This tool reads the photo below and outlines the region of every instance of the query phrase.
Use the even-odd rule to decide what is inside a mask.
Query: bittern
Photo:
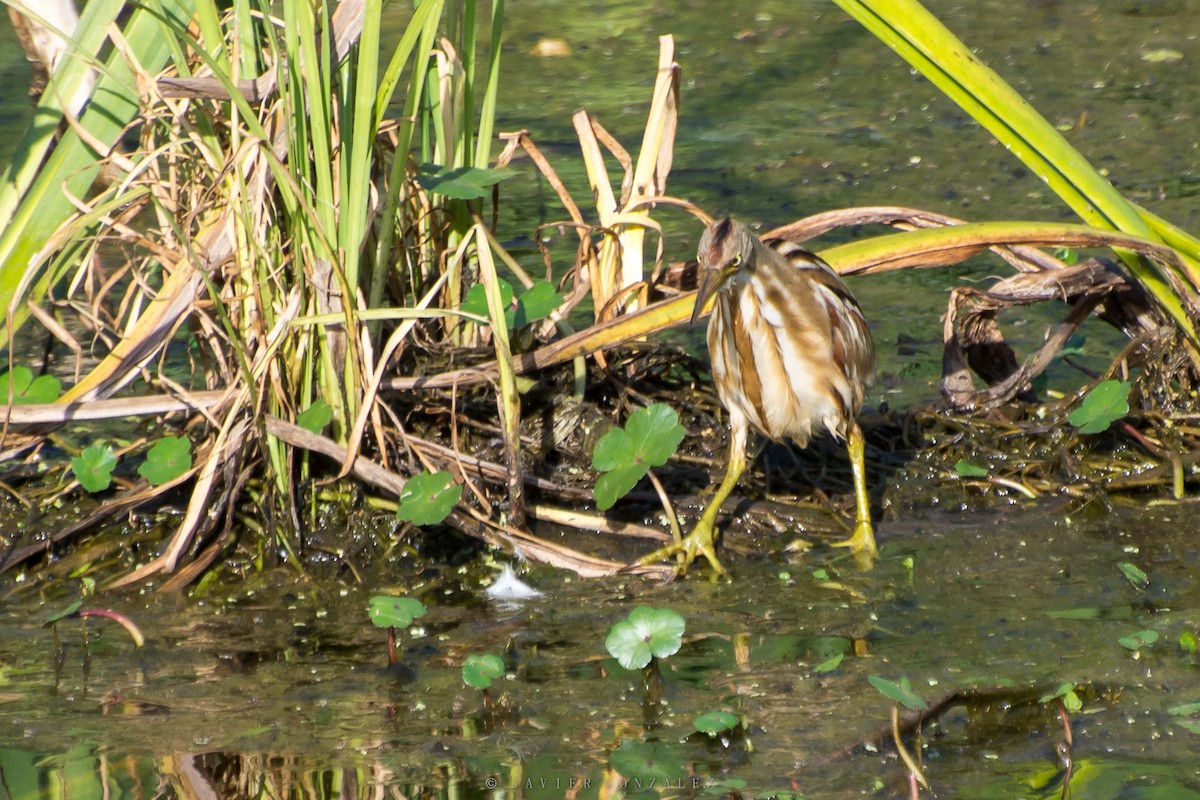
[[[762,241],[744,225],[727,218],[710,225],[700,239],[698,255],[700,271],[693,323],[715,294],[707,338],[717,396],[730,415],[730,449],[726,474],[690,536],[641,560],[648,564],[680,552],[685,554],[681,571],[701,552],[718,574],[726,573],[715,553],[717,515],[746,467],[748,437],[751,428],[778,442],[788,437],[803,448],[821,427],[847,443],[856,498],[856,523],[851,537],[834,545],[849,547],[861,561],[871,561],[877,553],[866,485],[863,436],[856,418],[874,376],[875,353],[871,332],[859,305],[839,275],[819,257],[794,243],[780,240]]]

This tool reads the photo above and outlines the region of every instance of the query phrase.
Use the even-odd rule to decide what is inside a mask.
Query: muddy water
[[[143,626],[148,644],[138,651],[117,627],[93,622],[86,653],[77,621],[58,625],[59,646],[41,622],[70,599],[16,591],[0,608],[0,797],[507,797],[612,796],[602,787],[630,743],[651,742],[658,773],[626,788],[627,794],[847,797],[906,795],[905,772],[889,746],[855,747],[887,728],[891,704],[867,680],[907,678],[926,701],[967,695],[923,727],[919,753],[939,797],[1058,797],[1068,771],[1075,797],[1200,797],[1200,717],[1171,711],[1200,700],[1196,657],[1179,644],[1200,632],[1194,507],[1018,507],[1005,514],[980,513],[949,492],[937,506],[967,508],[905,518],[884,527],[884,559],[865,575],[821,548],[794,563],[780,557],[729,560],[738,581],[719,586],[697,579],[664,587],[635,579],[584,582],[547,570],[526,577],[545,597],[507,609],[483,599],[490,569],[414,571],[403,563],[381,566],[366,585],[310,584],[283,570],[246,585],[177,598],[104,598]],[[886,50],[827,3],[593,3],[583,18],[574,4],[532,1],[509,5],[500,129],[529,128],[579,198],[588,196],[569,119],[583,105],[636,151],[660,33],[675,33],[684,70],[683,115],[670,190],[713,210],[772,225],[836,205],[908,204],[972,218],[1068,218],[1044,187]],[[1195,228],[1197,8],[1191,0],[1011,3],[930,4],[1129,194],[1178,224]],[[955,273],[915,273],[855,282],[880,342],[882,378],[870,404],[924,402],[934,397],[940,313],[951,285],[1002,271],[987,260]],[[662,666],[663,685],[649,688],[604,653],[605,634],[636,604],[671,607],[689,622],[685,645]],[[365,619],[367,596],[385,590],[408,592],[430,606],[419,627],[402,636],[400,667],[385,669],[384,636]],[[507,183],[506,231],[517,244],[536,224],[564,216],[532,174]],[[509,673],[491,693],[499,705],[487,714],[481,694],[462,685],[460,667],[466,654],[504,653]],[[745,727],[726,742],[690,735],[695,715],[718,708],[735,712]],[[664,212],[668,258],[692,252],[698,230],[688,220]],[[1075,684],[1083,706],[1063,720],[1053,703],[1038,702],[1065,682]],[[540,39],[566,38],[574,55],[552,60],[528,55]],[[1159,638],[1135,653],[1120,639],[1148,629]],[[19,87],[19,57],[9,45],[4,84]],[[1133,563],[1150,576],[1144,588],[1125,578],[1121,563]],[[1085,357],[1105,361],[1104,333],[1096,329]],[[20,120],[22,95],[13,90],[3,120]],[[1026,322],[1010,329],[1036,342],[1043,326]]]

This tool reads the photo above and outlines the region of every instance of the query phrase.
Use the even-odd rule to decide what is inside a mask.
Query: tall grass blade
[[[50,100],[40,105],[21,147],[32,149],[18,155],[0,192],[0,215],[9,215],[0,238],[0,309],[6,314],[7,324],[0,331],[0,346],[4,346],[27,317],[26,300],[39,301],[49,287],[45,281],[34,281],[28,271],[47,239],[76,212],[72,199],[86,197],[108,153],[96,153],[90,142],[111,149],[140,110],[140,97],[134,72],[119,49],[114,48],[78,121],[86,136],[70,126],[42,162],[37,156],[48,130],[52,133],[61,115]],[[166,62],[170,52],[163,23],[153,11],[141,6],[131,9],[122,35],[149,74],[155,74]],[[79,29],[87,45],[76,46],[86,67],[87,52],[96,53],[102,43],[91,26],[97,22],[103,31],[115,12],[109,0],[99,0],[86,5]],[[178,24],[185,25],[193,7],[185,0],[166,0],[161,10]],[[21,189],[31,170],[37,171],[25,191]],[[42,99],[52,97],[49,90]]]

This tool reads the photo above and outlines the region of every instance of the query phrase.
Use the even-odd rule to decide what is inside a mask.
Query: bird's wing
[[[822,304],[829,314],[830,329],[835,357],[843,366],[850,379],[851,387],[872,384],[874,377],[875,355],[873,340],[870,329],[860,305],[838,273],[818,256],[795,242],[779,239],[770,239],[763,242],[798,270],[803,270],[814,285],[814,292],[830,295]],[[857,407],[862,400],[860,387],[855,393],[851,406]]]

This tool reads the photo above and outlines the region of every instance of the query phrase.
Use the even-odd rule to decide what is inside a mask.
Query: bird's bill
[[[691,309],[691,325],[695,325],[697,321],[712,303],[713,298],[716,294],[716,290],[720,289],[728,277],[725,270],[702,270],[700,274],[700,284],[696,289],[696,307]]]

